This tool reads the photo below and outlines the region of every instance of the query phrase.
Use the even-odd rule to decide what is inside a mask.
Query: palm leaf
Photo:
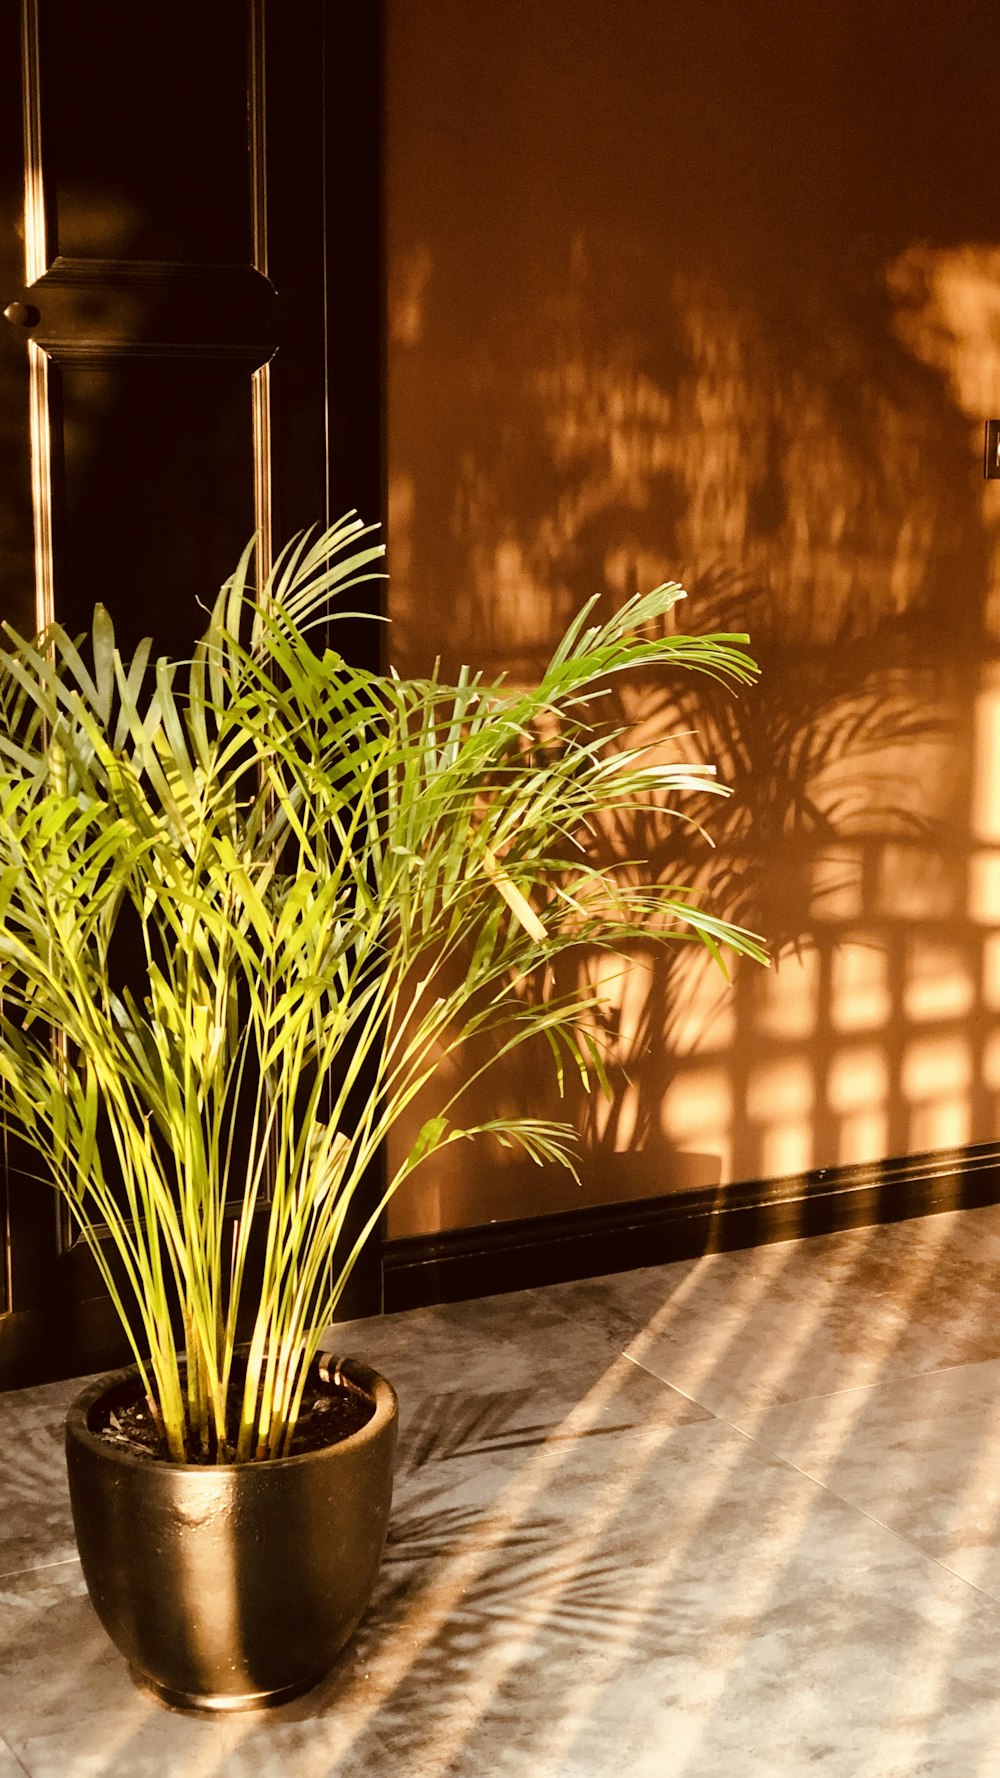
[[[530,1116],[470,1122],[461,1113],[467,1087],[526,1042],[547,1045],[560,1086],[567,1071],[608,1086],[591,987],[556,995],[545,985],[559,956],[662,946],[682,941],[766,961],[762,943],[670,885],[644,882],[640,863],[600,869],[592,845],[602,826],[640,808],[657,824],[686,818],[674,801],[724,793],[706,765],[652,763],[603,712],[608,678],[640,666],[684,668],[735,688],[756,675],[740,634],[660,634],[683,591],[671,583],[632,600],[604,623],[592,623],[594,601],[578,612],[536,686],[514,688],[463,669],[454,685],[364,672],[326,644],[352,590],[380,572],[381,545],[352,513],[335,527],[295,539],[279,556],[258,599],[249,548],[215,602],[189,661],[152,662],[148,643],[126,659],[100,606],[86,647],[57,627],[34,643],[12,634],[0,659],[0,1106],[34,1143],[93,1250],[134,1344],[174,1457],[247,1460],[288,1450],[309,1364],[364,1243],[392,1194],[439,1148],[486,1133],[544,1165],[573,1165],[570,1127]],[[475,1057],[348,1242],[348,1213],[375,1154],[442,1063]],[[233,1408],[234,1346],[241,1307],[253,1329],[243,1395]],[[266,1204],[262,1273],[251,1297],[248,1231]],[[140,1315],[133,1328],[98,1228],[105,1224]],[[145,962],[136,979],[120,980],[115,949],[126,927]],[[231,1253],[223,1260],[223,1220],[234,1201],[239,1213]]]

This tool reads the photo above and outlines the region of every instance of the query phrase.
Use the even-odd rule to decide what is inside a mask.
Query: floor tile
[[[0,1507],[0,1577],[35,1565],[60,1561],[75,1555],[63,1443],[63,1422],[67,1408],[85,1384],[81,1379],[0,1393],[0,1447],[4,1451]]]
[[[593,1323],[646,1367],[721,1416],[959,1364],[1000,1357],[1000,1319],[996,1312],[996,1278],[1000,1269],[1000,1207],[988,1207],[698,1259],[541,1290],[536,1294],[579,1325]]]
[[[534,1774],[581,1778],[627,1773],[768,1778],[815,1769],[838,1778],[960,1772],[963,1746],[1000,1758],[1000,1705],[993,1663],[1000,1654],[1000,1612],[974,1590],[805,1478],[709,1424],[636,1438],[629,1450],[577,1445],[545,1475],[523,1475],[516,1487],[487,1501],[474,1547],[416,1575],[411,1596],[392,1617],[387,1653],[417,1644],[406,1679],[438,1702],[436,1713],[400,1714],[391,1694],[380,1706],[381,1730],[398,1754],[390,1772]],[[442,1495],[440,1470],[427,1499],[448,1515],[482,1488],[478,1474]]]
[[[1000,1600],[1000,1361],[995,1360],[737,1416],[738,1423],[761,1443],[994,1597]]]
[[[167,1712],[136,1690],[91,1609],[69,1539],[60,1419],[78,1383],[0,1397],[0,1428],[14,1459],[0,1481],[0,1778],[450,1778],[877,1778],[993,1778],[1000,1761],[1000,1335],[993,1277],[1000,1258],[1000,1211],[976,1211],[337,1327],[329,1340],[382,1368],[400,1390],[402,1434],[390,1539],[370,1613],[333,1672],[309,1695],[275,1712],[221,1721]]]
[[[624,1361],[615,1340],[586,1319],[573,1323],[556,1307],[528,1293],[442,1306],[336,1326],[323,1343],[365,1359],[392,1380],[400,1399],[400,1463],[405,1466],[478,1453],[494,1462],[505,1451],[557,1436],[564,1418],[585,1398],[593,1407],[588,1436],[606,1436],[626,1430],[652,1414],[665,1423],[680,1424],[707,1418],[707,1411],[632,1362]]]
[[[1000,1608],[947,1570],[730,1427],[707,1421],[678,1427],[650,1424],[612,1441],[583,1439],[537,1448],[501,1474],[475,1457],[425,1466],[402,1476],[391,1546],[369,1617],[330,1679],[306,1697],[269,1715],[220,1723],[163,1712],[134,1691],[98,1627],[72,1568],[20,1577],[0,1596],[9,1660],[0,1689],[0,1729],[34,1778],[351,1778],[522,1778],[796,1778],[814,1769],[825,1778],[959,1778],[1000,1763]]]

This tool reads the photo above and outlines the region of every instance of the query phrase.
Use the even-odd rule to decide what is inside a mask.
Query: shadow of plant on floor
[[[556,1419],[541,1420],[531,1414],[536,1391],[529,1389],[478,1394],[461,1390],[415,1398],[409,1404],[407,1428],[401,1439],[397,1461],[397,1474],[415,1473],[430,1463],[474,1458],[582,1438],[626,1432],[636,1424],[635,1420],[568,1430]]]

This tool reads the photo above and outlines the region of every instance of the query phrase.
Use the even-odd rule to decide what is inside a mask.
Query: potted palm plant
[[[427,1121],[403,1163],[371,1198],[372,1157],[441,1060],[475,1041],[479,1071],[520,1044],[540,1038],[588,1083],[604,1077],[588,989],[556,992],[552,962],[570,948],[688,940],[764,958],[758,940],[631,868],[601,869],[591,847],[605,815],[713,783],[711,767],[652,763],[599,721],[601,682],[632,666],[693,667],[735,684],[754,676],[742,636],[663,633],[677,585],[634,599],[603,625],[577,615],[536,687],[400,679],[352,668],[332,645],[346,593],[377,573],[381,548],[354,516],[288,547],[258,595],[250,586],[250,550],[220,594],[190,661],[151,661],[148,643],[124,660],[100,605],[86,647],[57,627],[32,643],[11,633],[0,661],[0,1098],[6,1123],[30,1144],[87,1242],[127,1331],[135,1366],[86,1389],[67,1418],[67,1455],[78,1544],[93,1603],[139,1683],[180,1707],[235,1709],[282,1700],[319,1678],[360,1620],[378,1569],[389,1510],[396,1407],[391,1385],[359,1363],[324,1361],[320,1339],[388,1199],[436,1149],[474,1135],[456,1098]],[[553,1121],[510,1115],[483,1126],[538,1161],[571,1163],[571,1130]]]

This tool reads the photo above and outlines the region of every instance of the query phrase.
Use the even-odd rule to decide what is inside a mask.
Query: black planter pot
[[[155,1462],[110,1446],[88,1424],[102,1398],[126,1389],[137,1373],[132,1369],[101,1379],[83,1392],[70,1409],[66,1425],[66,1448],[73,1516],[83,1571],[93,1605],[111,1639],[129,1663],[135,1681],[175,1707],[219,1711],[251,1709],[282,1702],[318,1682],[350,1637],[367,1607],[382,1556],[389,1515],[397,1424],[396,1393],[384,1378],[355,1360],[341,1361],[344,1374],[375,1401],[374,1417],[349,1439],[316,1452],[240,1466],[196,1466]]]

